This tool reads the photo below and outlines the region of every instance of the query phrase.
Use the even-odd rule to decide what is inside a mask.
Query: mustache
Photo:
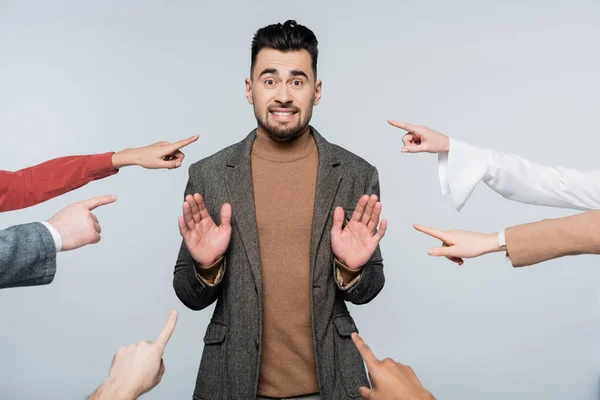
[[[280,106],[274,105],[276,106],[270,106],[268,107],[268,111],[270,112],[274,110],[284,110],[293,112],[297,112],[301,111],[297,107],[288,105],[278,105]]]

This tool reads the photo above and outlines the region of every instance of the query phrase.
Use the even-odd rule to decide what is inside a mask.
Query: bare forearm
[[[136,153],[134,149],[127,149],[117,152],[112,155],[112,164],[115,169],[119,169],[126,166],[136,165],[140,162],[137,158]]]
[[[137,396],[126,389],[121,385],[111,379],[107,379],[87,400],[133,400],[137,399]]]

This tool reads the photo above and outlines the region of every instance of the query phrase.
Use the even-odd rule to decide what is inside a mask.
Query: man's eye
[[[302,81],[298,80],[295,80],[291,83],[295,86],[300,86],[302,85]]]
[[[274,85],[275,83],[275,81],[271,79],[269,79],[265,81],[265,84],[271,86],[269,85]]]

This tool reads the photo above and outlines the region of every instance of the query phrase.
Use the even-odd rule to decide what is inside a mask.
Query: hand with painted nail
[[[388,123],[393,126],[404,130],[408,132],[402,138],[403,144],[404,146],[401,151],[408,153],[420,153],[424,152],[433,153],[449,152],[450,141],[448,136],[421,125],[413,125],[409,123],[390,120],[388,120]]]
[[[380,224],[379,221],[382,209],[382,205],[378,200],[377,195],[363,195],[358,202],[352,217],[343,228],[344,216],[344,212],[341,207],[337,207],[334,212],[333,223],[333,227],[331,231],[331,243],[333,251],[338,260],[351,270],[359,270],[367,263],[375,251],[380,241],[384,237],[387,227],[387,220],[382,220]],[[379,231],[376,230],[379,223]]]
[[[190,253],[195,261],[202,266],[210,266],[221,257],[225,254],[229,245],[232,230],[231,225],[232,210],[230,204],[226,203],[222,205],[220,213],[221,225],[217,226],[211,217],[207,209],[203,197],[197,193],[193,195],[187,195],[182,207],[183,211],[183,217],[178,218],[180,233]]]
[[[416,230],[442,241],[442,247],[435,247],[428,250],[428,255],[437,257],[443,256],[460,265],[464,263],[464,258],[474,258],[486,254],[505,250],[505,248],[499,246],[497,233],[491,234],[485,234],[474,232],[450,229],[452,230],[442,231],[432,228],[420,225],[413,225]]]
[[[172,169],[180,167],[185,155],[180,149],[196,141],[200,136],[197,135],[172,143],[164,141],[155,143],[144,147],[127,149],[113,154],[112,159],[113,165],[115,169],[119,169],[125,166],[136,165],[149,169]]]
[[[363,386],[358,389],[363,400],[435,400],[434,396],[424,388],[411,367],[394,361],[393,359],[387,358],[382,361],[378,360],[369,347],[357,333],[352,333],[352,339],[355,344],[367,366],[372,387],[372,389]]]

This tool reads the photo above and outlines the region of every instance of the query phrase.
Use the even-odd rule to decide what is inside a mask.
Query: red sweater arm
[[[26,208],[43,202],[85,185],[91,181],[107,177],[117,173],[112,163],[112,152],[102,154],[92,155],[62,157],[47,161],[38,165],[13,172],[7,171],[0,171],[0,212]]]

